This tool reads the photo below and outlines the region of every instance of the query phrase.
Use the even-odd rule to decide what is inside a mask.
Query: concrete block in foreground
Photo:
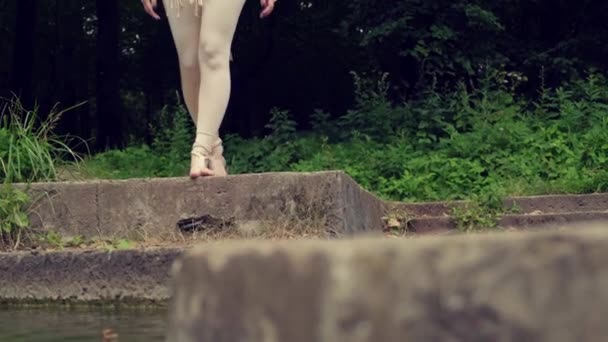
[[[172,342],[205,341],[221,342],[228,341],[350,342],[355,341],[516,341],[520,342],[605,341],[608,337],[608,232],[579,230],[575,232],[524,233],[505,233],[496,235],[416,238],[404,240],[371,239],[352,241],[239,242],[200,246],[179,258],[173,270],[170,330],[167,339]]]

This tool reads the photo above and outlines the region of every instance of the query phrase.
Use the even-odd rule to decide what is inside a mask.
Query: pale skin
[[[193,146],[190,173],[191,178],[211,176],[226,176],[226,172],[219,130],[227,107],[231,88],[229,67],[231,46],[239,17],[246,0],[204,0],[201,13],[195,14],[195,7],[188,0],[184,0],[185,5],[181,9],[178,17],[176,8],[170,8],[171,0],[164,0],[168,18],[178,55],[182,88],[186,106],[196,127],[197,133]],[[146,13],[156,20],[161,19],[156,10],[159,0],[141,0]],[[276,0],[260,0],[261,6],[260,18],[266,18],[273,12]]]

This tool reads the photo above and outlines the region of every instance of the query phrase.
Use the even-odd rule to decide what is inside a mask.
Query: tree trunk
[[[96,144],[97,150],[103,150],[109,148],[122,147],[123,142],[122,135],[122,122],[119,87],[119,11],[118,0],[96,0],[98,22],[97,41],[97,57],[96,90],[97,121],[98,125]]]
[[[17,3],[15,36],[15,40],[13,54],[13,61],[11,71],[11,81],[10,88],[12,92],[19,96],[24,105],[30,109],[33,105],[34,99],[32,85],[33,69],[34,63],[35,37],[38,2],[37,0],[19,0]]]

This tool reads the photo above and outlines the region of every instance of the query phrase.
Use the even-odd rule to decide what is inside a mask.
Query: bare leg
[[[166,10],[169,23],[178,54],[182,89],[185,103],[194,123],[197,124],[198,100],[201,74],[199,60],[199,46],[201,26],[201,17],[195,15],[195,5],[191,4],[186,4],[180,11],[179,18],[177,15],[177,10],[170,8],[170,0],[163,0]]]
[[[193,153],[191,176],[219,175],[224,172],[215,172],[213,164],[215,160],[211,160],[212,166],[207,165],[205,156],[210,155],[214,146],[219,140],[218,134],[229,100],[231,89],[229,64],[232,41],[245,0],[206,0],[203,7],[199,46],[199,57],[201,81],[198,97],[197,130]]]

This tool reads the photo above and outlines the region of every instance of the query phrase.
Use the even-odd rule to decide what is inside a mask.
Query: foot
[[[212,149],[212,152],[210,157],[211,161],[211,166],[210,166],[212,170],[216,176],[227,176],[226,163],[224,156],[223,158],[223,154],[224,148],[223,150],[222,140],[218,138],[218,140]]]
[[[196,143],[193,145],[190,175],[191,178],[214,176],[227,176],[226,166],[226,162],[223,156],[223,147],[221,138],[217,138],[216,142],[212,146],[207,146],[201,143]]]
[[[213,147],[210,148],[204,145],[195,143],[191,153],[192,157],[191,162],[190,177],[193,178],[210,176],[214,176],[215,174],[211,168],[212,156],[211,158]]]

